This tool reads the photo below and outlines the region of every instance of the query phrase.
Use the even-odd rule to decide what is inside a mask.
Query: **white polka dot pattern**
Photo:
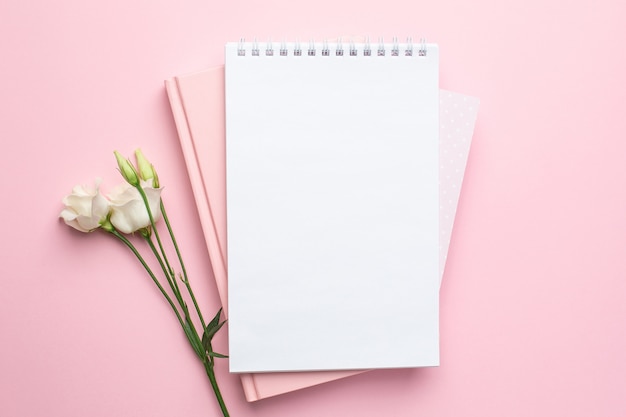
[[[442,278],[444,271],[462,184],[479,105],[479,99],[445,90],[440,90],[440,202],[440,278]]]

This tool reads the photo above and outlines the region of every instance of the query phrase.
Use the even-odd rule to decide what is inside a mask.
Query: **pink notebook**
[[[226,220],[224,98],[224,66],[166,80],[165,83],[198,210],[221,301],[227,315]],[[459,196],[479,103],[476,98],[441,90],[440,97],[440,275],[443,273]],[[365,371],[321,371],[306,372],[240,374],[246,399],[253,401],[293,391],[353,375]]]

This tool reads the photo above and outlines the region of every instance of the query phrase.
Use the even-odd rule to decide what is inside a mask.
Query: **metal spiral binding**
[[[240,38],[240,39],[237,51],[238,56],[245,56],[245,40],[244,38]]]
[[[273,56],[274,54],[273,45],[271,39],[269,39],[266,45],[265,55],[268,56]]]
[[[258,43],[256,39],[257,38],[255,38],[252,45],[252,48],[251,52],[252,56],[259,56],[259,48]]]
[[[323,44],[322,51],[322,56],[329,56],[330,54],[329,46],[327,41],[325,40]]]
[[[357,50],[354,42],[352,40],[350,43],[350,53],[349,51],[350,56],[357,56]]]
[[[385,56],[385,48],[384,41],[382,37],[380,37],[379,40],[378,45],[377,56]]]
[[[398,56],[399,54],[399,47],[397,37],[395,37],[392,39],[392,43],[391,56]]]
[[[337,44],[337,48],[335,54],[337,56],[343,56],[344,54],[342,42],[342,40],[340,37]]]
[[[426,56],[427,52],[427,47],[425,38],[421,38],[420,43],[420,48],[418,52],[418,55],[422,57]]]
[[[369,39],[369,38],[370,37],[366,38],[365,44],[363,48],[363,55],[366,56],[371,56],[371,47]],[[356,50],[355,52],[355,57],[356,55]]]
[[[417,47],[417,54],[414,53],[415,46],[411,37],[406,38],[406,43],[401,46],[397,37],[393,37],[390,48],[384,43],[384,39],[380,37],[376,46],[376,56],[383,57],[388,54],[392,57],[398,57],[402,55],[406,57],[411,57],[415,55],[419,57],[426,57],[428,52],[427,44],[425,38],[421,38]],[[332,53],[328,40],[324,40],[321,47],[311,39],[306,50],[306,56],[313,57],[317,56],[319,51],[319,55],[323,57],[330,57]],[[246,46],[250,47],[250,55],[257,57],[261,55],[261,49],[256,38],[251,44],[246,44],[244,38],[241,38],[237,47],[237,56],[246,56],[247,51]],[[278,56],[302,56],[303,52],[300,42],[296,40],[291,51],[289,50],[286,41],[281,41],[278,51]],[[270,39],[264,44],[264,56],[275,56],[274,45]],[[361,52],[362,56],[372,57],[372,47],[368,38],[366,38]],[[334,47],[334,56],[344,56],[345,51],[343,43],[340,37]],[[349,43],[347,55],[353,57],[359,55],[359,50],[352,39]]]
[[[413,56],[413,44],[412,39],[410,36],[407,40],[407,46],[405,50],[405,56]]]

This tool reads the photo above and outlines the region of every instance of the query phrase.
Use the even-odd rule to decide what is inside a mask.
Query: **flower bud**
[[[142,180],[146,181],[154,177],[154,173],[152,165],[145,157],[139,148],[135,150],[135,153],[139,174]]]
[[[159,188],[160,186],[157,173],[153,165],[146,159],[139,147],[135,152],[136,159],[139,172],[141,179],[145,181],[152,179],[152,184],[154,188]]]
[[[151,239],[150,238],[152,234],[152,230],[151,226],[147,226],[138,230],[139,232],[144,238],[149,239]]]
[[[154,188],[160,188],[160,184],[158,176],[156,171],[152,166],[153,170],[153,174],[154,174],[153,180],[153,184],[152,184]]]
[[[100,227],[107,232],[113,232],[115,229],[113,225],[110,220],[110,215],[104,219],[100,221]]]
[[[114,151],[115,156],[117,160],[118,165],[120,172],[125,180],[131,185],[135,187],[139,185],[139,178],[136,170],[129,160],[125,159],[118,151]]]

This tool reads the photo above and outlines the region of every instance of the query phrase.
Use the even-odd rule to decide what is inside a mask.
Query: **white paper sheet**
[[[302,56],[252,56],[249,44],[246,56],[237,56],[238,43],[226,47],[226,112],[230,370],[234,372],[288,371],[433,366],[438,364],[439,208],[438,48],[429,44],[427,57],[385,56],[363,56],[363,45],[357,45],[357,56],[307,56],[305,49]]]

